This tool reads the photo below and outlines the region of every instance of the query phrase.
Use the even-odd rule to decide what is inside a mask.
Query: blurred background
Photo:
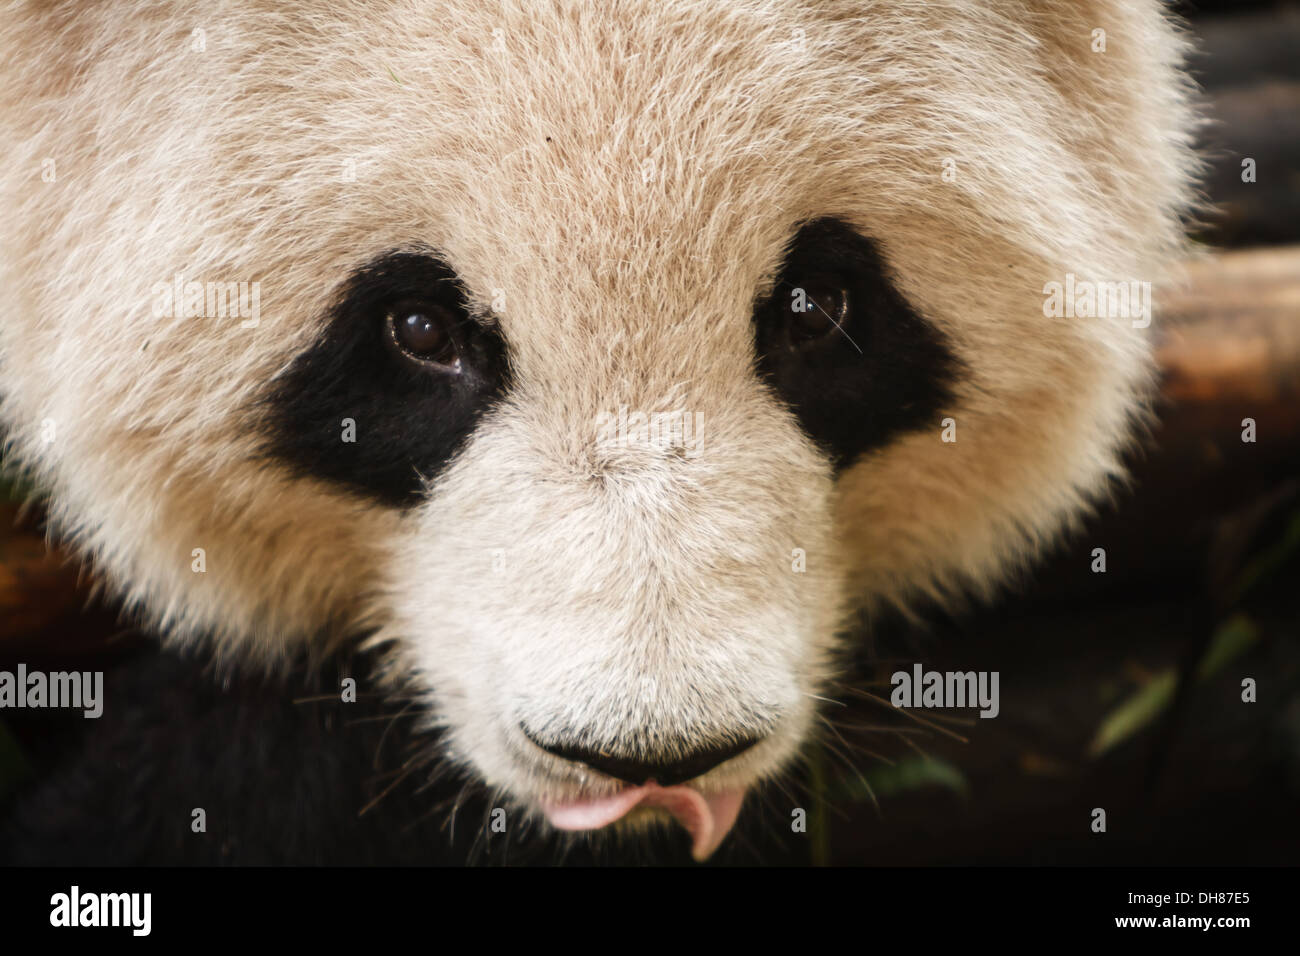
[[[1156,313],[1162,380],[1159,425],[1132,460],[1134,479],[1047,563],[990,607],[865,623],[854,661],[802,779],[768,795],[716,862],[847,864],[1022,863],[1297,863],[1300,851],[1300,2],[1179,3],[1201,44],[1194,66],[1213,121],[1203,135],[1210,168],[1204,187],[1215,208],[1192,234],[1211,253],[1189,267],[1187,285],[1162,296]],[[103,669],[156,652],[146,638],[119,620],[117,609],[93,597],[94,581],[43,538],[40,503],[23,504],[25,489],[0,485],[0,668]],[[0,715],[0,800],[48,774],[78,745],[86,723],[54,711],[7,711]],[[915,720],[889,706],[890,673],[919,662],[927,669],[1000,671],[1001,713],[996,720],[971,719],[971,712],[924,711]],[[809,833],[790,835],[790,806],[808,808]],[[1091,833],[1092,809],[1107,809],[1107,833]],[[369,747],[380,725],[358,726],[358,743]],[[1255,703],[1242,702],[1245,679],[1257,684]],[[1106,571],[1093,571],[1095,548],[1105,548]],[[1255,441],[1242,441],[1244,418],[1255,422]],[[1243,160],[1253,160],[1254,176],[1243,179]],[[668,858],[682,857],[683,846],[668,845]]]

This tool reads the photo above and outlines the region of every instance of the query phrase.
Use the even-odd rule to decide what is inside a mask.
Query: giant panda
[[[315,859],[358,813],[352,757],[319,757],[298,722],[267,717],[293,696],[274,676],[304,672],[325,697],[360,673],[364,694],[399,703],[412,780],[448,770],[527,831],[635,847],[668,831],[706,860],[764,788],[796,764],[834,687],[849,626],[885,610],[990,597],[1108,492],[1149,409],[1151,317],[1063,314],[1047,306],[1051,283],[1155,283],[1183,251],[1183,222],[1194,202],[1194,94],[1182,70],[1187,41],[1155,0],[825,0],[477,0],[140,2],[11,4],[0,27],[3,218],[0,258],[0,412],[8,459],[46,496],[51,533],[77,548],[127,613],[174,655],[119,676],[104,706],[117,727],[56,780],[19,800],[16,858],[41,859],[44,846],[94,846],[111,862]],[[191,835],[190,812],[223,788],[261,811],[257,840],[230,824],[222,842]],[[425,839],[390,836],[395,855],[436,857],[447,820]]]

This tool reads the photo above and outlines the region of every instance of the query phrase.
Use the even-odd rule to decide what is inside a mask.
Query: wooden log
[[[1285,414],[1300,412],[1296,399],[1300,394],[1300,246],[1220,253],[1186,265],[1186,284],[1171,286],[1160,296],[1157,356],[1162,372],[1164,397],[1178,408],[1229,403],[1256,402]]]
[[[1206,585],[1212,542],[1224,522],[1262,502],[1277,499],[1279,490],[1300,475],[1300,245],[1210,254],[1186,265],[1184,280],[1158,291],[1153,324],[1160,373],[1159,420],[1149,440],[1130,459],[1132,482],[1035,575],[1026,593],[1048,601],[1106,598],[1127,590],[1139,598],[1161,588],[1193,589]],[[1107,574],[1091,574],[1091,549],[1106,548]],[[1243,441],[1246,419],[1254,422],[1254,442]]]

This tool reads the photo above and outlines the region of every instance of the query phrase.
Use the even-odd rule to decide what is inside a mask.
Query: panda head
[[[1045,1],[1039,15],[977,3],[624,1],[616,4],[344,3],[310,14],[250,0],[199,14],[180,4],[123,14],[119,5],[17,11],[0,32],[8,56],[0,124],[18,156],[5,165],[0,353],[9,447],[50,492],[52,520],[171,641],[207,642],[222,659],[271,662],[367,636],[390,650],[392,675],[427,702],[448,753],[512,800],[567,830],[661,814],[686,824],[702,857],[720,842],[749,788],[786,767],[809,736],[847,616],[864,608],[989,590],[1044,546],[1113,476],[1148,377],[1146,330],[1129,318],[1046,315],[1047,282],[1152,280],[1176,250],[1191,168],[1181,42],[1155,3]]]

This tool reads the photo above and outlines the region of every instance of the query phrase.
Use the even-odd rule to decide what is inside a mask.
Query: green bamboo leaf
[[[1095,757],[1099,756],[1133,735],[1155,719],[1171,703],[1177,684],[1177,674],[1172,668],[1161,672],[1131,695],[1105,717],[1088,748],[1089,755]]]
[[[1235,604],[1262,582],[1269,580],[1274,574],[1288,564],[1296,554],[1300,553],[1300,512],[1295,512],[1292,516],[1279,540],[1272,546],[1255,555],[1238,576],[1229,594],[1229,604]]]
[[[1179,681],[1176,669],[1168,668],[1159,672],[1145,685],[1134,692],[1104,718],[1088,748],[1089,755],[1096,758],[1133,736],[1156,719],[1172,702]],[[1258,641],[1258,629],[1246,615],[1234,615],[1217,629],[1196,671],[1197,682],[1202,682],[1220,671],[1227,663],[1243,654]]]
[[[1232,660],[1243,654],[1259,640],[1258,627],[1245,615],[1239,613],[1220,625],[1196,672],[1198,681],[1203,681],[1214,675]]]
[[[856,777],[842,779],[834,791],[834,798],[854,801],[871,800],[937,786],[967,796],[969,785],[960,770],[953,765],[939,758],[915,756],[903,759],[893,766],[881,765],[864,772],[861,780]]]

